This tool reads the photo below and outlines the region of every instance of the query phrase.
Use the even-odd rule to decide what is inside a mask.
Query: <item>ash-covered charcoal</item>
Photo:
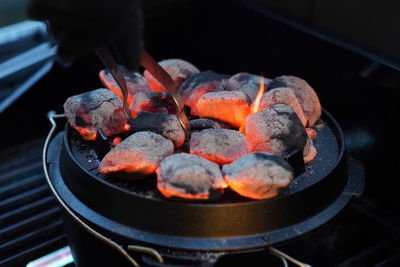
[[[158,62],[163,69],[170,75],[172,79],[178,86],[186,79],[191,76],[200,72],[197,67],[190,63],[184,60],[180,59],[166,59]],[[162,92],[167,91],[165,87],[146,70],[144,73],[144,76],[154,91]]]
[[[206,129],[230,129],[231,127],[227,124],[223,122],[214,119],[204,118],[200,118],[202,119],[198,119],[190,120],[190,125],[191,131],[200,131]]]
[[[288,187],[293,178],[293,170],[287,162],[280,158],[272,154],[263,152],[258,152],[245,155],[234,162],[223,166],[222,170],[224,175],[224,178],[230,188],[239,194],[246,197],[256,199],[262,199],[271,198],[277,196],[280,188]]]
[[[131,120],[132,132],[149,131],[154,132],[159,134],[172,141],[175,147],[180,147],[184,142],[185,138],[185,134],[183,129],[178,119],[175,115],[158,113],[142,112],[139,112],[136,117]]]
[[[88,140],[95,140],[97,135],[97,130],[101,128],[106,136],[110,136],[124,132],[130,129],[127,119],[123,111],[123,102],[115,93],[103,88],[98,89],[81,94],[69,97],[64,104],[64,109],[66,117],[70,125],[80,133],[83,139]]]
[[[305,116],[307,120],[306,126],[310,127],[320,118],[321,114],[321,107],[319,99],[316,93],[312,87],[304,80],[298,77],[294,76],[285,75],[277,77],[272,81],[270,85],[269,84],[270,89],[281,87],[288,87],[292,89],[302,107]]]
[[[248,95],[252,103],[255,99],[260,86],[260,80],[264,78],[264,85],[267,89],[272,80],[261,76],[248,73],[244,72],[241,72],[234,75],[229,78],[228,83],[227,90],[230,90],[241,91]]]
[[[317,154],[317,151],[313,143],[312,139],[308,138],[307,141],[306,145],[303,150],[303,158],[305,163],[309,162],[313,160]]]
[[[130,72],[126,70],[123,66],[120,66],[121,71],[126,81],[128,92],[129,93],[127,101],[128,105],[130,105],[132,101],[132,97],[139,92],[151,92],[152,90],[144,77],[140,74],[136,72]],[[123,100],[123,95],[121,90],[119,86],[116,82],[111,74],[107,69],[104,69],[99,72],[99,76],[101,81],[108,89],[112,91],[116,94]]]
[[[304,148],[307,142],[308,137],[305,129],[297,115],[288,105],[278,104],[277,105],[249,115],[246,121],[245,133],[251,148],[251,151],[256,152],[262,151],[271,153],[281,157],[292,152],[292,151]]]
[[[208,117],[217,119],[222,121],[228,123],[233,126],[239,128],[242,126],[251,110],[250,109],[249,99],[247,95],[240,91],[221,91],[215,92],[208,93],[204,95],[198,100],[197,105],[197,109],[201,118]]]
[[[305,126],[307,121],[303,112],[303,110],[300,104],[293,91],[289,88],[283,87],[279,87],[281,88],[276,88],[264,93],[260,101],[260,105],[259,110],[265,109],[266,108],[271,107],[277,104],[284,104],[292,108],[299,118],[304,126]]]
[[[225,164],[230,163],[249,152],[249,148],[246,136],[234,130],[220,129],[208,129],[192,133],[190,141],[190,153],[198,155],[216,163],[221,164]]]
[[[144,111],[156,113],[175,114],[177,113],[176,107],[171,96],[168,92],[140,92],[135,94],[133,98],[132,102],[129,108],[133,117],[135,117],[139,112]]]
[[[212,198],[213,194],[219,195],[227,185],[223,178],[221,171],[218,165],[198,156],[185,153],[179,153],[168,157],[163,160],[157,170],[157,188],[166,198],[174,197],[190,199],[197,199],[202,200]]]
[[[142,178],[150,174],[154,173],[156,169],[162,160],[173,153],[174,148],[171,141],[158,134],[151,132],[138,132],[128,137],[114,148],[104,157],[99,166],[99,171],[102,173],[119,173],[124,172],[129,173],[119,177],[130,180],[134,180]]]
[[[212,71],[205,71],[194,75],[186,79],[181,85],[179,89],[183,99],[185,105],[191,108],[191,114],[195,116],[198,115],[197,107],[196,106],[198,99],[205,94],[210,92],[221,91],[225,89],[229,75],[218,74]]]

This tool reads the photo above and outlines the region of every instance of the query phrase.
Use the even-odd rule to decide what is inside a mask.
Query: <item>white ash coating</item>
[[[318,96],[312,87],[304,80],[298,77],[294,76],[286,75],[281,76],[277,77],[271,82],[270,87],[271,89],[281,87],[288,87],[292,89],[302,107],[305,116],[307,120],[307,124],[306,126],[310,127],[320,118],[321,114],[321,107]]]
[[[229,78],[228,83],[227,90],[232,90],[245,92],[244,93],[251,99],[252,103],[255,99],[260,86],[260,83],[261,79],[264,79],[264,87],[267,88],[272,81],[272,80],[261,76],[248,73],[244,72],[241,72],[234,75]]]
[[[240,91],[219,91],[217,92],[212,92],[204,94],[198,101],[196,106],[198,111],[201,118],[205,118],[205,117],[218,119],[231,125],[238,128],[242,126],[250,112],[250,101],[247,95]]]
[[[307,134],[305,129],[295,112],[288,105],[278,104],[271,107],[249,115],[246,121],[245,133],[249,142],[252,151],[257,152],[262,151],[271,153],[281,157],[297,149],[303,149],[307,141]]]
[[[106,154],[99,166],[99,170],[103,173],[116,172],[124,171],[123,172],[133,173],[136,172],[146,174],[150,174],[154,172],[162,160],[173,153],[174,149],[172,142],[160,135],[152,132],[144,131],[142,132],[135,133],[128,137]]]
[[[224,178],[230,188],[239,194],[246,197],[257,199],[262,199],[274,197],[277,195],[280,188],[287,187],[293,179],[293,170],[287,162],[280,158],[272,154],[264,152],[258,152],[245,155],[234,162],[223,166],[222,171],[224,175]]]
[[[181,94],[185,105],[191,108],[191,115],[198,115],[197,107],[196,107],[198,99],[207,93],[211,92],[220,91],[225,89],[227,83],[228,75],[218,74],[212,71],[205,71],[193,75],[184,81],[179,88]]]
[[[218,165],[196,155],[185,153],[178,153],[165,158],[157,169],[157,187],[164,196],[169,197],[177,196],[175,197],[198,199],[208,199],[211,190],[222,189],[226,187],[221,171]]]
[[[147,82],[144,76],[137,72],[133,72],[127,71],[125,67],[121,66],[120,65],[120,69],[123,74],[124,77],[127,85],[128,92],[132,95],[134,95],[139,92],[151,92],[152,90],[150,86]],[[112,90],[115,88],[119,90],[121,90],[119,86],[112,75],[111,74],[106,68],[99,73],[100,78],[103,83],[108,89]]]
[[[178,119],[175,115],[169,114],[156,113],[146,112],[139,112],[136,117],[131,120],[131,126],[133,132],[147,131],[151,131],[159,134],[172,141],[175,147],[179,147],[183,145],[185,137],[185,133]]]
[[[191,63],[182,59],[175,58],[173,59],[168,59],[162,60],[158,62],[161,67],[170,75],[172,79],[178,86],[186,79],[191,76],[200,72],[198,68]],[[146,70],[144,73],[144,76],[148,82],[153,88],[156,91],[168,91]]]
[[[226,164],[234,161],[238,158],[250,152],[246,136],[234,130],[220,129],[206,129],[199,132],[193,132],[190,141],[190,151],[192,154],[196,154],[216,163],[221,164]]]
[[[104,88],[100,88],[95,90],[72,96],[67,99],[63,105],[66,117],[70,125],[79,131],[79,129],[85,129],[85,132],[81,131],[80,132],[82,136],[85,140],[91,140],[95,139],[97,129],[102,129],[104,133],[108,136],[114,135],[126,131],[127,119],[123,111],[123,104],[121,99],[111,91]]]
[[[283,104],[287,105],[292,108],[299,118],[304,126],[306,125],[307,119],[306,119],[302,108],[299,102],[292,89],[285,87],[281,87],[272,89],[262,95],[260,102],[259,111],[266,108],[271,107],[277,104]]]

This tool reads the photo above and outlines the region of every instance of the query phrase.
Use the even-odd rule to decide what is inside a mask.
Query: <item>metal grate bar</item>
[[[0,266],[22,266],[31,260],[41,256],[52,251],[56,248],[62,247],[66,245],[66,237],[64,233],[60,235],[55,237],[51,239],[45,241],[28,249],[22,251],[10,257],[4,259],[0,259]]]
[[[50,194],[49,188],[48,188],[47,184],[43,184],[43,185],[36,187],[16,195],[1,201],[0,202],[0,212],[5,212],[16,208],[29,203],[36,200],[44,197]]]
[[[25,179],[5,186],[1,188],[0,189],[0,200],[5,199],[22,192],[26,190],[28,190],[45,183],[45,180],[43,174],[38,174],[29,177]]]
[[[60,232],[63,228],[62,227],[63,223],[61,220],[57,220],[46,224],[44,226],[37,229],[33,229],[33,230],[27,233],[0,245],[0,250],[3,255],[8,252],[17,249],[18,247],[27,246],[40,239],[40,238],[44,238],[53,236],[56,232]]]
[[[52,196],[48,196],[44,198],[43,198],[20,207],[16,209],[14,209],[2,214],[0,214],[0,228],[3,228],[10,224],[15,223],[19,220],[23,220],[25,218],[32,216],[45,210],[55,206],[56,205],[55,198]]]
[[[51,220],[59,217],[59,208],[57,207],[53,207],[55,208],[50,209],[24,220],[18,222],[8,227],[6,227],[0,230],[0,236],[2,236],[3,243],[8,238],[13,238],[13,236],[19,235],[27,231],[31,231],[35,226],[48,223]]]

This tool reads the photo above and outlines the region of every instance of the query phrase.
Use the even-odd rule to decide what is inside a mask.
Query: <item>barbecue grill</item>
[[[343,136],[333,135],[341,143],[346,143],[347,151],[341,160],[339,171],[346,174],[339,177],[331,195],[324,196],[329,203],[313,210],[319,219],[299,218],[260,232],[261,236],[276,231],[268,240],[256,239],[259,243],[253,247],[247,245],[222,249],[201,249],[202,242],[194,242],[197,237],[183,236],[191,241],[192,249],[187,250],[167,243],[166,239],[135,238],[131,244],[119,233],[109,232],[83,216],[83,220],[95,229],[123,245],[139,245],[156,249],[169,262],[174,262],[181,265],[200,264],[199,258],[208,260],[217,259],[216,266],[227,266],[259,259],[276,265],[281,263],[270,258],[264,248],[269,244],[312,265],[333,266],[341,263],[345,266],[366,266],[381,262],[398,263],[398,213],[394,204],[398,199],[396,192],[397,184],[392,178],[397,169],[394,158],[385,153],[383,139],[396,132],[386,122],[395,120],[396,108],[398,72],[375,63],[371,64],[368,58],[347,51],[298,31],[234,4],[229,11],[223,8],[224,3],[213,3],[214,9],[207,13],[208,20],[201,20],[185,9],[186,15],[179,20],[165,20],[161,28],[156,16],[167,18],[167,14],[157,14],[147,28],[148,50],[157,58],[181,57],[196,63],[203,69],[213,69],[222,73],[234,73],[245,70],[254,73],[262,73],[271,77],[284,73],[291,73],[305,78],[316,88],[322,88],[318,92],[323,106],[333,114],[344,131]],[[37,85],[1,114],[0,125],[7,125],[8,133],[2,130],[2,140],[6,140],[4,147],[17,147],[26,136],[14,122],[16,113],[33,139],[47,134],[48,124],[45,113],[53,109],[61,111],[62,102],[70,95],[100,86],[97,76],[100,64],[89,57],[82,59],[65,69],[58,65]],[[50,227],[52,236],[41,235],[37,224],[24,227],[29,233],[21,231],[22,239],[15,231],[7,232],[7,244],[12,243],[12,247],[5,249],[6,261],[0,259],[2,264],[22,264],[54,249],[66,245],[65,237],[60,227],[61,223],[58,218]],[[349,150],[362,160],[367,172],[367,187],[363,198],[351,201],[349,207],[336,215],[345,205],[351,194],[361,192],[360,187],[347,183],[356,180],[361,171],[355,160],[348,154]],[[86,239],[99,256],[105,248],[110,257],[121,258],[119,253],[95,242],[92,236],[77,226],[71,218],[66,218],[68,231]],[[52,147],[60,146],[55,151],[68,157],[67,150],[63,148],[64,136],[71,133],[70,129],[63,129],[64,124],[60,121],[62,133],[54,139]],[[274,37],[268,48],[257,40],[259,35],[259,23]],[[152,255],[128,251],[144,264],[155,265],[160,263]],[[53,95],[56,84],[58,89],[53,103],[41,105],[34,110],[31,103],[42,103],[43,94]],[[45,199],[46,207],[51,206],[45,218],[55,219],[59,212],[53,200]],[[120,187],[102,181],[96,176],[95,182],[101,186],[133,195]],[[182,35],[168,36],[163,34],[171,27],[188,27],[182,30]],[[35,192],[24,193],[25,198],[33,194],[38,198],[50,198],[50,194],[40,189]],[[87,199],[73,204],[98,211]],[[307,221],[311,219],[314,231],[308,232],[309,228],[292,227]],[[388,166],[395,166],[384,181],[379,178]],[[29,246],[29,236],[36,238],[37,244],[44,240],[41,246]],[[16,220],[2,220],[10,227],[22,217],[11,217]],[[23,156],[18,153],[18,160],[14,159],[13,166],[18,166],[20,160],[23,165]],[[227,20],[226,16],[247,18],[239,21]],[[222,36],[231,46],[215,41]],[[72,243],[77,253],[86,249]],[[248,236],[258,235],[257,230],[252,228]],[[332,205],[339,199],[347,199],[339,205]],[[75,188],[70,193],[84,195]],[[331,223],[318,227],[328,220],[334,217]],[[35,206],[31,214],[42,211]],[[329,123],[329,116],[327,112],[323,119]],[[388,127],[389,131],[383,135],[383,127]],[[326,207],[330,207],[335,211],[327,212]],[[205,12],[206,8],[200,7],[198,11]],[[14,193],[19,197],[21,188]],[[20,168],[20,178],[25,169]],[[182,26],[182,19],[189,22]],[[28,254],[35,248],[36,254]],[[209,30],[206,34],[202,34],[205,28]],[[36,182],[33,176],[32,189]],[[31,200],[23,198],[26,204]],[[301,234],[295,233],[294,229],[299,230]],[[173,48],[168,43],[177,44]],[[332,129],[335,124],[328,124]]]

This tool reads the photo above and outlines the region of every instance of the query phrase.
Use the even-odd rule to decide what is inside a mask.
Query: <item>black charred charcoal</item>
[[[249,115],[246,121],[245,133],[248,139],[252,151],[256,152],[260,151],[269,152],[278,156],[282,157],[299,149],[303,150],[307,142],[308,137],[305,129],[295,112],[288,106],[281,104],[279,104],[263,110]]]
[[[149,131],[159,134],[172,141],[175,147],[180,147],[184,142],[185,138],[185,134],[183,129],[178,119],[175,115],[158,113],[140,112],[137,116],[130,121],[131,127],[132,132]]]
[[[202,118],[200,119],[196,119],[190,120],[190,123],[191,131],[200,131],[206,129],[231,129],[230,125],[227,124],[221,121],[216,120],[214,119],[206,118]]]

